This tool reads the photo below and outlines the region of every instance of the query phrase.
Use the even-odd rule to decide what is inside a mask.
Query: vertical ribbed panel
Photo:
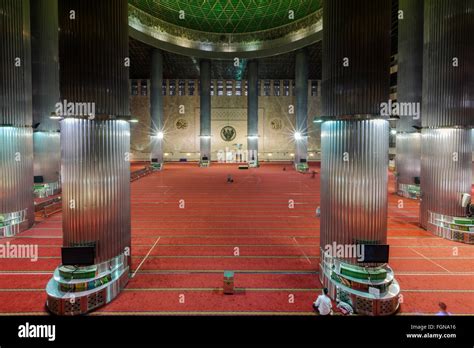
[[[321,145],[324,150],[321,167],[321,249],[334,242],[341,244],[354,244],[358,242],[365,244],[386,244],[387,216],[387,200],[388,140],[389,128],[388,121],[380,120],[369,121],[327,121],[322,124],[321,135]],[[354,259],[346,259],[347,262],[356,263]]]
[[[29,11],[29,0],[0,0],[0,214],[14,213],[28,209],[27,216],[30,226],[34,221],[33,196],[33,166],[31,93],[31,57]],[[14,127],[6,127],[2,125],[11,125]]]
[[[60,101],[59,81],[58,24],[58,5],[57,0],[36,0],[31,2],[32,59],[32,90],[33,112],[33,122],[37,125],[33,134],[34,164],[34,175],[43,176],[45,182],[50,183],[59,182],[60,164],[60,158],[59,127],[59,121],[51,119],[51,115],[56,109],[55,104]]]
[[[93,242],[97,243],[96,263],[106,261],[124,252],[124,248],[130,247],[130,177],[128,160],[130,143],[129,123],[121,120],[100,121],[98,117],[94,121],[68,117],[61,121],[61,166],[63,193],[63,223],[64,245],[68,246]],[[125,65],[128,54],[128,16],[126,0],[60,0],[59,5],[59,17],[60,31],[59,36],[61,99],[71,102],[88,102],[95,103],[95,113],[102,117],[129,116],[129,68]],[[73,202],[75,207],[71,208]]]
[[[211,132],[211,97],[210,93],[211,75],[211,61],[202,59],[200,62],[200,136],[201,134],[200,143],[200,158],[207,157],[211,161],[211,138],[210,140]]]
[[[50,119],[51,113],[55,111],[55,104],[59,102],[60,98],[59,85],[59,67],[58,44],[58,5],[57,0],[33,0],[31,4],[32,59],[32,65],[33,117],[34,123],[40,123],[35,131],[55,131],[59,130],[59,121]]]
[[[63,223],[64,245],[69,246],[91,242],[97,242],[96,263],[104,262],[124,252],[124,248],[130,246],[130,164],[126,157],[130,150],[130,133],[128,121],[94,121],[74,119],[66,119],[61,122],[62,185],[63,193]]]
[[[31,126],[32,122],[31,107],[31,53],[29,19],[29,0],[0,0],[0,125]]]
[[[125,64],[125,60],[128,56],[128,13],[126,0],[60,0],[59,6],[60,42],[59,48],[61,65],[60,81],[61,85],[61,99],[73,102],[82,102],[95,103],[95,111],[97,115],[129,116],[129,95],[128,91],[129,79],[129,69]],[[70,19],[71,11],[75,11],[75,19]]]
[[[474,0],[433,0],[425,2],[423,84],[423,112],[424,116],[422,120],[423,127],[462,126],[474,126],[474,40],[473,36],[474,30]],[[453,58],[458,58],[458,67],[453,66]]]
[[[325,0],[323,4],[323,20],[324,24],[323,37],[322,106],[323,116],[331,116],[361,114],[380,114],[380,103],[388,101],[389,88],[391,10],[391,0],[360,0],[356,1],[336,0]],[[348,58],[348,67],[343,66],[344,58]]]
[[[158,131],[163,131],[163,114],[164,110],[163,105],[162,87],[163,75],[163,56],[162,51],[158,49],[154,49],[152,55],[151,79],[150,98],[151,130],[151,135],[150,139],[151,143],[151,159],[158,159],[158,163],[163,163],[163,139],[160,139],[156,136]]]
[[[423,227],[427,228],[428,211],[439,214],[451,216],[465,216],[465,209],[460,206],[461,193],[471,193],[472,169],[471,131],[467,129],[455,129],[445,128],[443,129],[426,129],[422,130],[421,187],[422,198],[421,203],[421,223]]]
[[[247,63],[248,73],[248,85],[247,108],[247,135],[251,137],[247,141],[247,149],[254,157],[258,152],[258,85],[258,63],[256,60],[252,60]],[[257,161],[257,158],[253,159]]]
[[[60,169],[60,132],[35,132],[33,135],[34,163],[34,176],[43,176],[43,178],[45,183],[53,183],[59,181]]]
[[[397,84],[397,101],[400,103],[418,103],[421,110],[422,98],[423,64],[423,28],[424,0],[399,0],[399,11],[403,11],[403,19],[399,19],[398,24],[398,61]],[[421,117],[417,118],[412,115],[401,115],[397,123],[397,132],[412,132],[416,131],[413,126],[421,127]],[[397,138],[397,149],[398,147],[398,136]]]
[[[398,133],[396,140],[396,160],[397,182],[399,184],[404,184],[415,185],[415,177],[420,177],[421,163],[421,133]]]
[[[301,49],[296,53],[295,62],[295,76],[296,98],[296,131],[302,134],[303,138],[296,141],[296,149],[295,162],[300,164],[300,159],[307,159],[308,129],[308,55],[306,49]]]
[[[32,132],[31,128],[21,127],[0,127],[0,214],[16,212],[29,208],[28,214],[31,224],[34,220],[33,199],[33,170],[32,163],[33,157],[32,150]]]

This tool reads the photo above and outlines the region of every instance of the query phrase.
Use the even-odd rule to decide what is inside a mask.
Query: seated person
[[[234,181],[231,175],[229,174],[227,177],[227,183],[233,183]]]
[[[321,315],[331,315],[332,313],[332,304],[331,300],[328,295],[327,297],[328,291],[327,287],[323,289],[323,294],[319,295],[315,302],[313,304],[313,309],[319,313]]]

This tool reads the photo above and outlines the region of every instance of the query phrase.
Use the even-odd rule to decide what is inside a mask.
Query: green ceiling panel
[[[187,28],[206,32],[229,33],[246,33],[260,31],[280,27],[307,16],[319,10],[321,5],[321,0],[129,0],[129,3],[155,17],[173,24]],[[294,11],[294,20],[288,19],[290,10]],[[180,10],[184,11],[185,19],[179,19]]]

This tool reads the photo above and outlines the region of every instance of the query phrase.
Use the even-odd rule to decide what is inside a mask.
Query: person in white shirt
[[[323,294],[318,296],[316,300],[313,304],[313,307],[315,311],[319,312],[320,315],[330,315],[332,312],[332,304],[331,299],[327,296],[328,292],[328,288],[324,288],[323,290]]]

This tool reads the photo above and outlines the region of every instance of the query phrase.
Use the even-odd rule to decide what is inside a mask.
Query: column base
[[[433,234],[442,238],[458,242],[469,244],[474,244],[474,218],[456,217],[434,213],[428,210],[428,215],[427,230]]]
[[[362,267],[346,263],[331,257],[324,256],[320,268],[320,280],[324,287],[328,288],[330,296],[338,302],[344,302],[350,305],[356,314],[372,316],[384,316],[391,315],[397,312],[400,306],[399,296],[400,292],[400,288],[392,270],[387,264],[374,267]]]
[[[307,173],[309,170],[309,168],[308,163],[295,163],[294,165],[297,172],[303,173]]]
[[[34,197],[37,198],[46,198],[60,193],[61,191],[61,187],[59,182],[50,182],[52,183],[48,183],[34,184]]]
[[[59,266],[54,272],[53,278],[49,281],[46,288],[47,296],[46,306],[51,313],[58,315],[78,315],[87,313],[100,307],[110,302],[118,295],[128,282],[129,278],[129,257],[122,254],[110,260],[97,265],[81,267],[69,266]]]
[[[401,184],[401,183],[397,185],[397,195],[407,198],[417,200],[415,199],[420,199],[420,185],[410,184]]]
[[[204,168],[210,167],[210,160],[200,160],[199,163],[199,167]]]
[[[161,171],[163,168],[164,163],[160,163],[152,162],[150,166],[153,171]]]
[[[26,230],[31,226],[28,219],[28,209],[25,209],[18,212],[8,213],[0,213],[0,238],[6,238],[14,236],[17,234]]]
[[[259,167],[259,163],[258,160],[249,160],[248,163],[249,167],[252,168],[257,168]]]

